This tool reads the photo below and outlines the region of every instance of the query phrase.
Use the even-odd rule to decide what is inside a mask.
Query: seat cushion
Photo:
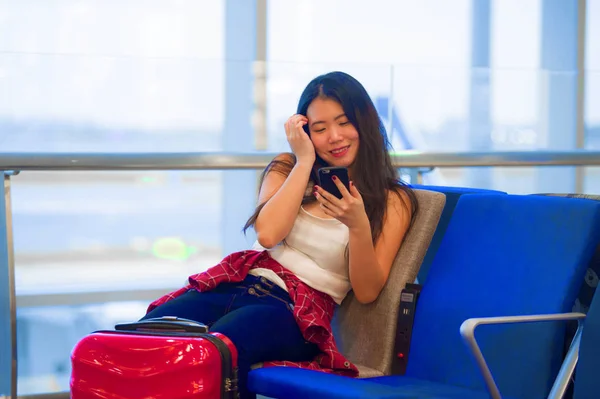
[[[249,389],[258,394],[270,398],[301,399],[414,399],[488,399],[489,395],[485,392],[477,391],[401,376],[388,376],[365,379],[356,379],[317,371],[287,367],[270,367],[253,370],[249,376]],[[507,397],[503,396],[504,399],[515,399]]]
[[[382,384],[393,387],[407,395],[421,399],[431,399],[435,398],[454,399],[489,399],[489,395],[487,392],[479,391],[422,380],[403,376],[386,376],[368,379],[367,381],[374,383]],[[503,396],[503,399],[512,399],[508,397]]]
[[[301,399],[386,399],[415,399],[419,397],[408,395],[390,386],[370,382],[364,379],[358,379],[336,375],[318,371],[288,367],[269,367],[252,370],[249,375],[248,382],[249,390],[263,396],[270,398]]]

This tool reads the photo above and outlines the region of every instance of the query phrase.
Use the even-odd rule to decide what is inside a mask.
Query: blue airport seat
[[[600,367],[600,296],[597,290],[584,322],[579,350],[579,358],[575,373],[574,392],[573,399],[597,399],[600,392],[600,381],[599,377]]]
[[[352,398],[361,389],[360,397],[413,398],[449,398],[476,399],[489,397],[481,375],[459,332],[460,325],[467,319],[477,317],[566,313],[570,311],[596,244],[600,241],[600,203],[591,201],[548,197],[484,194],[473,194],[460,197],[418,303],[406,376],[377,377],[359,380],[296,369],[267,368],[251,371],[250,386],[256,392],[271,398],[319,397]],[[504,398],[527,399],[546,398],[561,364],[564,327],[560,322],[545,322],[483,326],[476,332],[479,345]],[[373,383],[390,389],[369,396],[368,389],[374,389]]]
[[[422,185],[412,184],[412,188],[439,192],[446,195],[446,203],[427,252],[420,268],[417,279],[419,284],[424,284],[439,247],[442,241],[459,198],[463,195],[468,194],[506,194],[506,192],[494,190],[459,187]]]

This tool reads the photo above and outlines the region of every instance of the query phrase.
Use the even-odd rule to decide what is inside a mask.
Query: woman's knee
[[[210,325],[223,316],[226,312],[228,304],[231,300],[224,295],[217,295],[210,293],[202,293],[192,289],[183,294],[164,303],[146,314],[142,319],[146,319],[167,316],[171,316],[188,319],[203,323]]]

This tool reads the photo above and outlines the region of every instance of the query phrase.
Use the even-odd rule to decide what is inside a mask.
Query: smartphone
[[[332,179],[333,176],[336,176],[342,183],[346,188],[349,192],[349,180],[348,169],[345,167],[324,167],[319,169],[318,170],[318,185],[322,188],[335,196],[340,199],[343,197],[342,194]]]

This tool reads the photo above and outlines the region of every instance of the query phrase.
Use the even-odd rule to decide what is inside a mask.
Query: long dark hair
[[[361,83],[351,76],[342,72],[331,72],[314,78],[306,87],[300,97],[297,113],[306,116],[309,105],[317,98],[324,98],[334,100],[340,104],[346,116],[358,132],[359,144],[357,156],[351,168],[352,181],[362,196],[368,218],[370,222],[372,239],[374,244],[381,233],[386,214],[388,193],[393,193],[399,196],[401,202],[411,213],[412,221],[418,209],[418,201],[412,189],[400,180],[397,169],[393,167],[389,153],[391,146],[384,126],[369,95]],[[293,153],[289,156],[274,160],[264,170],[260,179],[261,186],[265,176],[272,171],[287,176],[297,161]],[[327,166],[326,162],[317,155],[311,174],[309,187],[316,183],[316,172],[320,167]],[[244,232],[255,223],[258,216],[265,204],[261,203],[244,226]],[[309,203],[316,200],[312,194],[312,189],[308,189],[302,202]],[[406,195],[410,204],[405,203],[402,193]],[[308,124],[304,128],[309,135]]]

